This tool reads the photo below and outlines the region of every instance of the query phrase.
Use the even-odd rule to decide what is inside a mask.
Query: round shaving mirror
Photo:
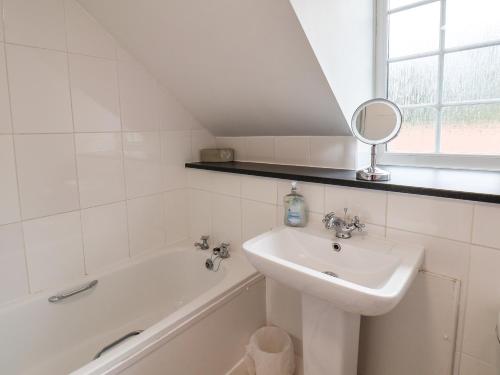
[[[357,109],[353,115],[351,123],[351,128],[354,136],[362,142],[371,145],[371,161],[370,166],[356,172],[357,179],[375,181],[386,181],[390,179],[390,172],[381,169],[376,166],[376,146],[380,144],[384,144],[395,138],[401,129],[402,121],[402,115],[398,106],[394,103],[388,100],[380,98],[376,98],[362,103]]]

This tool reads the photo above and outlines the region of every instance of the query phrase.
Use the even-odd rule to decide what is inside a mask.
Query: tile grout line
[[[105,57],[101,56],[88,54],[80,52],[70,51],[68,47],[67,36],[66,36],[66,49],[59,49],[34,45],[8,41],[4,39],[2,42],[3,43],[10,46],[26,48],[30,48],[39,50],[52,52],[63,53],[80,56],[84,56],[86,57],[99,59],[109,61],[115,61],[114,58]],[[64,33],[67,34],[66,28]],[[65,16],[66,14],[66,8],[65,10]],[[5,37],[5,32],[4,35]]]
[[[473,204],[472,213],[471,225],[470,232],[470,242],[468,248],[469,250],[467,256],[467,265],[464,277],[464,280],[461,280],[461,286],[460,293],[464,295],[463,306],[463,317],[460,316],[461,309],[460,308],[460,298],[459,301],[459,307],[457,319],[457,334],[461,332],[460,339],[460,344],[458,341],[458,337],[456,337],[455,344],[455,353],[459,353],[460,357],[455,362],[455,357],[453,363],[453,370],[455,370],[455,365],[458,367],[457,372],[460,373],[461,366],[462,362],[462,355],[464,352],[463,344],[464,344],[465,331],[469,297],[470,279],[471,265],[472,255],[472,251],[474,244],[472,243],[473,237],[474,224],[476,212],[476,204]],[[458,345],[460,348],[459,352],[456,351]],[[491,249],[495,251],[498,251],[498,249]],[[462,318],[462,321],[459,319]]]
[[[143,198],[147,198],[153,196],[160,195],[164,193],[175,192],[184,188],[176,188],[174,189],[166,190],[153,193],[150,193],[143,195],[126,199],[116,200],[111,201],[103,203],[92,205],[70,210],[62,211],[41,216],[31,217],[26,219],[22,219],[15,221],[10,222],[0,225],[0,228],[9,225],[43,219],[55,216],[74,212],[78,211],[89,210],[95,208],[105,207],[106,206],[116,204],[123,202],[135,200]]]
[[[124,188],[124,196],[126,215],[127,238],[127,242],[128,258],[130,259],[132,255],[130,233],[130,226],[128,198],[128,191],[126,174],[125,151],[125,145],[124,147],[125,139],[125,134],[123,130],[123,122],[122,93],[122,88],[120,82],[120,62],[118,59],[118,48],[115,44],[115,54],[116,58],[115,62],[117,85],[118,96],[118,100],[120,115],[120,132],[119,132],[121,148],[121,155],[122,177],[122,181]]]
[[[85,237],[83,219],[83,213],[81,207],[80,181],[77,156],[77,143],[75,131],[74,105],[73,101],[72,88],[71,67],[69,53],[67,52],[68,48],[68,24],[66,2],[62,3],[63,8],[66,50],[65,54],[67,67],[68,88],[70,103],[71,117],[73,132],[72,131],[73,151],[73,159],[75,170],[76,186],[78,197],[78,208],[80,223],[80,231],[82,251],[84,276],[88,275],[88,268],[86,256],[86,249],[84,235]]]
[[[6,83],[9,103],[10,125],[12,133],[10,136],[11,138],[13,157],[16,177],[17,196],[18,204],[19,224],[21,232],[23,249],[23,255],[26,274],[27,289],[29,295],[34,292],[32,284],[32,280],[29,269],[28,255],[23,220],[23,216],[21,200],[21,192],[19,178],[19,172],[16,149],[13,131],[14,131],[13,116],[10,84],[9,71],[7,59],[7,49],[4,41],[2,48],[4,53],[5,65]],[[1,21],[2,32],[5,40],[6,33],[5,32],[5,21],[4,6],[3,1],[0,4],[2,6],[1,13]]]
[[[388,239],[387,238],[388,228],[389,208],[389,192],[385,192],[385,200],[386,198],[385,205],[385,215],[384,234],[384,238]]]

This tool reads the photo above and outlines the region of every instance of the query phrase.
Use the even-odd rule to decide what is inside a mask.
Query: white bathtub
[[[46,298],[61,290],[47,292],[6,307],[0,310],[0,373],[8,375],[27,374],[48,374],[53,375],[73,373],[79,375],[119,373],[153,352],[191,325],[215,311],[227,301],[259,281],[260,277],[240,253],[224,261],[218,272],[207,271],[203,264],[209,253],[195,250],[190,246],[185,245],[140,258],[100,275],[95,275],[81,282],[98,279],[98,284],[94,289],[79,294],[57,303],[49,303]],[[127,333],[136,330],[145,330],[140,334],[130,338],[102,355],[99,359],[91,360],[100,349]],[[259,316],[254,325],[260,325],[263,318]]]

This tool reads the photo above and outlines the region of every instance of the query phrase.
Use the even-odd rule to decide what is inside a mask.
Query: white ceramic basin
[[[332,233],[313,232],[309,230],[281,227],[258,236],[244,243],[243,248],[250,262],[264,275],[300,291],[304,294],[316,297],[330,302],[339,309],[351,313],[363,315],[378,315],[386,313],[396,306],[404,295],[418,271],[423,259],[424,250],[420,246],[397,243],[355,233],[351,239],[336,239]],[[337,252],[333,248],[333,243],[339,243],[342,249]],[[325,271],[335,273],[337,277],[326,275]]]

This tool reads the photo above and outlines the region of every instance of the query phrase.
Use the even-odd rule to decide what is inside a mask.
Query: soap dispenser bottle
[[[292,182],[292,187],[291,192],[284,197],[284,223],[286,226],[297,227],[305,227],[307,223],[306,208],[305,200],[303,196],[297,192],[297,182]]]

